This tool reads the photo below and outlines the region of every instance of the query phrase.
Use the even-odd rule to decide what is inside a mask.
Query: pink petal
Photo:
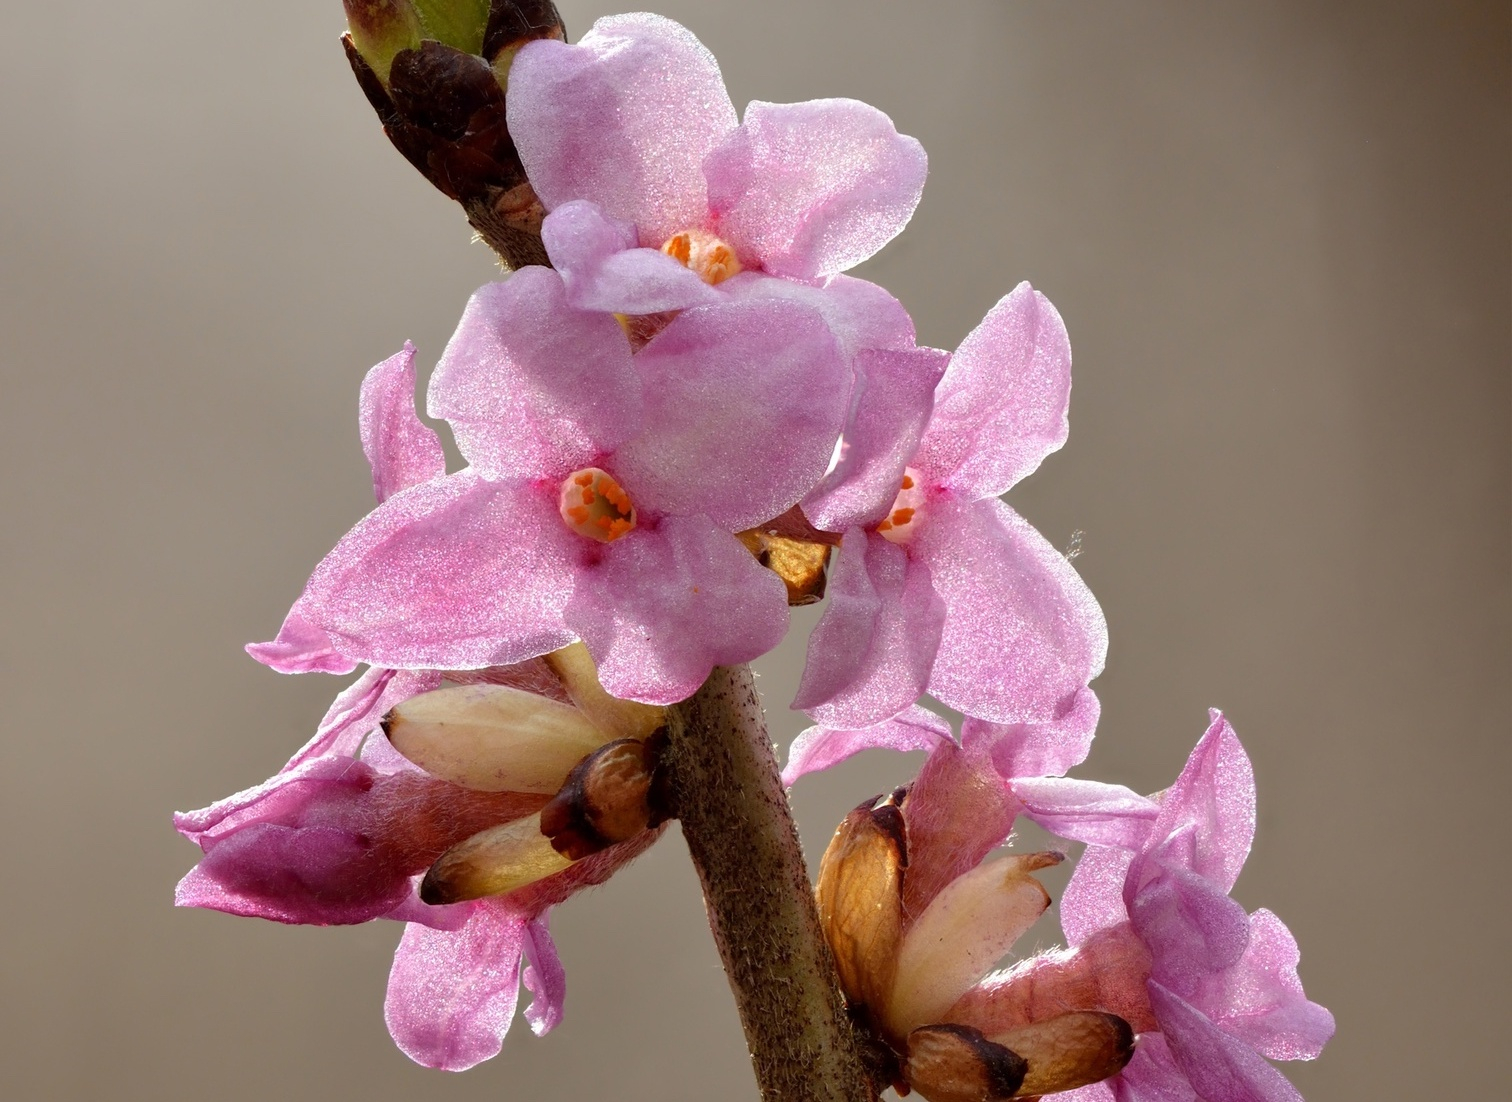
[[[654,248],[637,248],[635,227],[607,218],[594,204],[579,200],[562,205],[544,219],[542,238],[554,267],[560,272],[565,283],[568,303],[580,309],[638,315],[673,310],[721,300],[720,293],[675,259]]]
[[[1243,908],[1212,882],[1185,869],[1166,868],[1135,891],[1129,889],[1140,874],[1137,858],[1124,894],[1132,927],[1151,952],[1153,979],[1184,996],[1192,995],[1207,976],[1234,966],[1244,954],[1250,938],[1250,920]]]
[[[1174,1061],[1186,1075],[1197,1095],[1206,1102],[1302,1102],[1302,1097],[1284,1077],[1250,1046],[1224,1032],[1196,1008],[1153,980],[1148,985],[1151,1001]]]
[[[1000,725],[972,716],[963,717],[962,742],[969,745],[981,740],[990,744],[993,762],[1004,778],[1058,776],[1084,761],[1088,755],[1100,715],[1100,701],[1090,689],[1082,689],[1073,696],[1062,714],[1050,722]]]
[[[375,729],[382,716],[394,706],[416,695],[439,687],[442,678],[437,671],[400,671],[378,668],[371,668],[336,698],[314,735],[285,765],[280,772],[287,772],[317,757],[353,757],[366,736]]]
[[[792,707],[806,711],[822,726],[838,728],[857,728],[876,724],[906,709],[919,697],[928,678],[943,624],[944,606],[931,584],[929,570],[883,537],[854,528],[847,534],[838,564],[831,571],[826,609],[811,637],[803,677]]]
[[[946,602],[946,624],[928,690],[949,707],[1001,723],[1042,722],[1061,717],[1074,698],[1103,668],[1107,644],[1106,624],[1096,600],[1066,558],[1008,506],[995,499],[966,504],[944,497],[936,498],[911,550],[931,568],[935,589]]]
[[[1038,778],[1028,777],[1011,782],[1011,791],[1024,806],[1024,814],[1058,837],[1099,845],[1111,845],[1134,849],[1143,843],[1159,810],[1155,803],[1125,787],[1086,780],[1057,777]]]
[[[607,547],[600,563],[581,573],[565,619],[593,654],[603,687],[616,697],[666,705],[687,698],[702,684],[714,666],[748,662],[774,647],[785,633],[788,619],[786,588],[777,576],[761,566],[732,535],[701,516],[665,517],[656,529],[640,528]]]
[[[421,422],[415,412],[415,347],[406,340],[404,350],[370,369],[362,384],[359,411],[360,434],[364,453],[371,465],[375,496],[380,503],[398,491],[445,474],[445,458],[441,443],[435,432]]]
[[[560,619],[588,541],[568,530],[557,512],[554,486],[488,482],[468,470],[403,491],[358,523],[317,568],[304,597],[309,614],[335,639],[340,650],[358,660],[381,666],[440,669],[481,667],[517,662],[564,646],[575,638]]]
[[[494,899],[479,904],[461,930],[445,931],[411,923],[406,928],[395,955],[385,1003],[385,1019],[395,1043],[411,1059],[424,1066],[462,1072],[498,1053],[511,1022],[518,997],[523,943],[529,917]]]
[[[1261,908],[1250,917],[1250,942],[1243,957],[1232,969],[1206,979],[1195,1001],[1224,1029],[1271,1059],[1308,1060],[1316,1058],[1335,1031],[1334,1019],[1327,1009],[1306,999],[1297,970],[1300,955],[1297,944],[1284,923],[1271,912]]]
[[[1135,854],[1121,847],[1089,845],[1078,860],[1060,903],[1060,916],[1063,930],[1071,947],[1080,946],[1097,932],[1128,922],[1128,914],[1123,898],[1124,883]]]
[[[268,642],[247,644],[244,650],[257,661],[281,673],[323,672],[339,675],[353,671],[359,663],[340,652],[336,643],[328,633],[310,622],[305,605],[305,598],[301,597],[291,608],[275,639]]]
[[[828,467],[843,420],[851,378],[833,336],[817,311],[792,302],[730,302],[684,311],[635,357],[646,399],[645,432],[616,452],[611,467],[638,507],[664,514],[704,515],[731,532],[750,528],[785,512],[813,487]]]
[[[533,1033],[538,1036],[544,1036],[559,1024],[563,1016],[566,991],[566,976],[548,927],[549,909],[526,925],[524,949],[528,963],[523,973],[522,982],[534,997],[524,1013]]]
[[[927,157],[917,140],[898,134],[889,118],[874,107],[849,99],[826,99],[794,104],[750,103],[741,124],[705,160],[710,205],[720,232],[750,264],[774,274],[804,279],[821,278],[843,271],[871,257],[904,228],[918,204],[927,172]]]
[[[1180,861],[1197,874],[1216,883],[1225,893],[1233,887],[1249,852],[1255,830],[1255,791],[1252,765],[1231,726],[1219,711],[1211,710],[1209,727],[1194,749],[1176,783],[1162,796],[1160,816],[1152,833],[1152,839],[1181,839]],[[1178,859],[1168,842],[1162,859],[1168,863]]]
[[[1063,446],[1068,434],[1067,414],[1071,384],[1071,351],[1064,324],[1050,301],[1025,282],[997,303],[957,349],[935,395],[935,408],[915,465],[967,500],[997,496],[1034,471],[1046,456]]]
[[[772,277],[760,272],[747,271],[725,281],[718,289],[736,299],[781,299],[799,302],[818,309],[848,358],[865,349],[910,350],[915,347],[915,330],[910,316],[899,301],[878,285],[846,275],[838,275],[821,284],[810,284]]]
[[[876,725],[855,730],[841,730],[819,726],[810,727],[799,734],[789,747],[787,763],[782,774],[783,786],[792,787],[801,776],[833,767],[864,750],[882,748],[900,751],[932,750],[939,744],[952,738],[949,725],[944,719],[916,704],[894,717]]]
[[[737,123],[715,58],[686,28],[659,16],[641,13],[600,18],[576,46],[549,40],[530,42],[517,53],[508,75],[507,124],[535,190],[549,211],[577,198],[593,201],[612,217],[635,224],[640,244],[656,248],[676,232],[692,227],[708,227],[708,200],[702,165],[705,156]]]
[[[1177,1065],[1164,1036],[1158,1032],[1146,1032],[1139,1037],[1134,1057],[1120,1074],[1107,1082],[1112,1085],[1116,1102],[1201,1102],[1186,1076]]]
[[[906,351],[864,350],[852,360],[856,377],[838,463],[802,501],[804,513],[817,528],[841,532],[854,525],[873,526],[887,516],[899,491],[906,466],[914,454],[932,407],[934,388],[946,366],[948,354],[934,349],[920,348]]]
[[[1092,1084],[1070,1091],[1056,1093],[1053,1097],[1059,1102],[1115,1102],[1115,1097],[1112,1089],[1106,1081]]]
[[[629,343],[618,323],[608,314],[580,310],[568,305],[561,275],[548,268],[526,267],[504,282],[485,285],[472,298],[432,377],[428,397],[429,414],[449,420],[465,458],[486,478],[561,478],[633,436],[641,425],[640,387],[633,368]]]

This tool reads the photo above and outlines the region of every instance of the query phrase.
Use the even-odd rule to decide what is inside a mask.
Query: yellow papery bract
[[[448,850],[434,863],[422,882],[420,893],[423,901],[433,905],[458,902],[511,892],[562,870],[572,864],[572,859],[557,852],[541,830],[541,816],[537,814],[480,832]]]

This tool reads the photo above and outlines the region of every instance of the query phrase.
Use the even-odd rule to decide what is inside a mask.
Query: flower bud
[[[1063,855],[1049,852],[1005,857],[985,863],[949,882],[913,924],[899,947],[896,975],[886,1007],[884,1024],[897,1037],[924,1023],[937,1022],[988,971],[1049,906],[1049,895],[1031,872],[1063,861]]]
[[[1020,1055],[987,1039],[976,1029],[964,1025],[940,1024],[921,1027],[909,1034],[903,1072],[905,1082],[929,1102],[995,1102],[1014,1097],[1024,1080],[1028,1064]]]
[[[393,708],[382,720],[383,731],[400,754],[433,776],[479,791],[509,791],[552,795],[560,789],[572,768],[610,739],[577,708],[500,684],[454,685],[418,695]]]
[[[892,981],[903,918],[901,903],[902,884],[907,858],[903,816],[891,798],[878,807],[873,799],[854,809],[839,826],[822,859],[815,894],[821,926],[834,955],[843,990],[851,1007],[864,1006],[875,1016],[881,1016]]]
[[[420,886],[420,900],[431,905],[441,905],[508,893],[567,868],[573,861],[555,850],[541,828],[540,813],[477,833],[443,853],[428,870]]]
[[[541,810],[541,828],[555,850],[575,861],[629,839],[666,818],[653,805],[653,787],[657,748],[633,739],[623,739],[601,747],[573,769],[561,791]]]
[[[1031,1096],[1067,1091],[1105,1079],[1119,1072],[1132,1059],[1135,1043],[1133,1031],[1125,1019],[1103,1012],[1083,1011],[1064,1014],[1000,1034],[992,1034],[988,1039],[1014,1052],[1025,1060],[1027,1069],[1018,1093]]]
[[[606,736],[606,740],[616,738],[646,739],[666,723],[666,708],[616,698],[606,692],[599,681],[595,663],[584,645],[578,642],[543,656],[544,660],[558,676],[572,701]]]
[[[393,57],[402,50],[418,48],[423,36],[419,15],[409,0],[344,0],[352,46],[382,82],[387,83]]]

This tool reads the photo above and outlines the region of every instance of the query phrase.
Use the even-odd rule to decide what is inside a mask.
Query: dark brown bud
[[[493,63],[505,52],[515,50],[529,41],[548,38],[565,41],[566,33],[562,17],[551,0],[492,0],[486,30],[483,37],[482,56]]]
[[[921,1027],[909,1035],[903,1072],[906,1083],[930,1102],[996,1102],[1014,1097],[1024,1082],[1027,1064],[1021,1056],[1001,1045],[990,1041],[974,1028],[962,1025],[941,1024]]]
[[[876,806],[876,800],[869,800],[850,813],[838,828],[821,861],[815,894],[821,925],[836,961],[842,987],[850,1005],[867,1007],[875,1018],[880,1018],[892,985],[902,926],[902,884],[907,861],[907,847],[902,813],[891,800]]]
[[[556,851],[575,861],[631,838],[666,818],[654,808],[653,789],[657,747],[647,742],[625,739],[607,744],[584,759],[569,774],[565,785],[541,812],[541,830]]]
[[[1132,1057],[1135,1045],[1134,1032],[1124,1019],[1108,1013],[1084,1011],[1064,1014],[1003,1033],[993,1034],[991,1040],[1025,1058],[1027,1069],[1020,1091],[1027,1096],[1067,1091],[1106,1079],[1122,1070]]]

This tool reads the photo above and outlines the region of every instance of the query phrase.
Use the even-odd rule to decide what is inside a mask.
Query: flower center
[[[578,534],[605,543],[612,542],[632,530],[636,524],[636,512],[629,496],[611,475],[599,468],[589,467],[574,472],[562,482],[559,498],[559,512],[567,526]]]
[[[876,531],[890,541],[900,545],[907,543],[917,531],[924,505],[924,492],[919,474],[912,468],[906,468],[899,492],[887,517],[877,525]]]
[[[742,266],[731,247],[714,234],[698,229],[691,229],[672,235],[660,249],[694,272],[707,284],[716,285],[742,271]]]

